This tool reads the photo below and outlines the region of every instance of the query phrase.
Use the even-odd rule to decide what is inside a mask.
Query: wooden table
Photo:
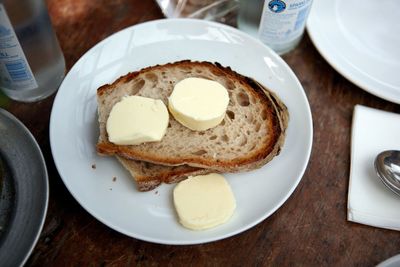
[[[297,189],[284,205],[270,217],[256,226],[236,236],[208,244],[188,246],[171,246],[148,243],[125,236],[105,226],[85,211],[70,194],[61,180],[53,162],[49,141],[49,120],[54,96],[39,102],[27,104],[4,100],[1,105],[21,120],[35,136],[44,154],[48,167],[50,187],[50,199],[45,225],[37,245],[26,266],[133,266],[137,265],[224,266],[295,266],[371,266],[400,252],[400,236],[398,232],[365,226],[347,221],[347,199],[350,159],[350,138],[353,106],[359,104],[400,113],[400,105],[389,103],[365,92],[338,74],[319,54],[306,34],[299,46],[284,57],[301,82],[307,95],[312,111],[314,126],[313,150],[308,167]],[[134,24],[163,17],[161,12],[153,1],[127,0],[48,0],[49,11],[66,59],[68,70],[91,47],[114,32]]]

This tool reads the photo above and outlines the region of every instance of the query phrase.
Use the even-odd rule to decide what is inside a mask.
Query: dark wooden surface
[[[359,104],[400,113],[400,105],[389,103],[365,92],[342,77],[318,53],[306,34],[299,46],[283,58],[296,73],[305,90],[312,110],[314,128],[313,149],[308,167],[298,187],[286,203],[270,217],[251,229],[231,238],[207,244],[190,246],[171,246],[148,243],[125,236],[107,227],[88,214],[72,197],[62,182],[54,165],[49,144],[49,119],[54,96],[39,102],[27,104],[6,100],[1,102],[1,106],[15,115],[28,127],[37,140],[44,154],[49,172],[50,198],[46,222],[38,243],[26,265],[31,266],[134,266],[139,265],[202,266],[206,265],[225,266],[372,266],[383,260],[400,252],[400,233],[347,222],[346,217],[347,194],[350,160],[350,139],[353,105]],[[114,32],[131,25],[163,17],[156,4],[149,0],[47,0],[50,14],[66,59],[68,69],[91,47]]]

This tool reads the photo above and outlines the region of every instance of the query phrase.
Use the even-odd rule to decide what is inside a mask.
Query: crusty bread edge
[[[117,159],[125,169],[129,172],[131,177],[136,183],[137,189],[140,191],[150,191],[157,187],[162,183],[162,179],[158,177],[151,178],[145,177],[141,177],[136,173],[127,165],[123,159],[118,156],[116,156]],[[138,180],[135,179],[136,176]]]
[[[146,191],[150,191],[156,188],[162,183],[172,184],[173,183],[177,183],[185,179],[190,176],[193,176],[206,174],[217,171],[210,169],[199,169],[190,171],[186,171],[172,170],[168,172],[168,174],[163,173],[156,177],[141,176],[137,173],[129,166],[125,162],[129,159],[124,159],[118,156],[115,156],[121,164],[130,174],[130,175],[136,183],[137,189],[142,192]]]

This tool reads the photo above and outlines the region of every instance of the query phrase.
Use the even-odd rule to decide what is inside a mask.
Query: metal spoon
[[[400,151],[392,150],[382,152],[376,156],[374,163],[377,174],[385,186],[386,186],[395,193],[400,196]]]

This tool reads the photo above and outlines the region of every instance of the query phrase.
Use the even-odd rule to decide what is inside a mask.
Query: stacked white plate
[[[307,23],[308,32],[313,42],[323,57],[340,73],[349,80],[361,88],[381,98],[400,104],[400,22],[399,17],[400,1],[396,0],[365,1],[351,0],[335,0],[329,1],[315,0]]]

